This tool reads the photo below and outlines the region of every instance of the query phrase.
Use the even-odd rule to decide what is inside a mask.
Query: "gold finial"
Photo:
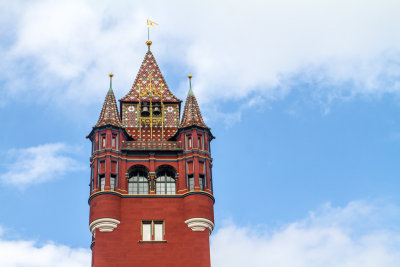
[[[111,78],[114,76],[113,73],[110,73],[109,76]]]
[[[148,51],[150,51],[150,46],[152,45],[152,41],[148,40],[147,42],[146,40],[146,43],[148,47]]]
[[[188,78],[191,79],[192,77],[191,73],[190,75],[189,73]]]

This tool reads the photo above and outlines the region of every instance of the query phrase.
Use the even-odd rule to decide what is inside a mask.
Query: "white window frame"
[[[162,220],[142,220],[141,223],[141,241],[150,242],[165,241],[164,237],[165,235],[165,222]],[[147,232],[150,227],[150,233]]]

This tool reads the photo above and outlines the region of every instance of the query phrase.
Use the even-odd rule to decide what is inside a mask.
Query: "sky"
[[[400,259],[400,32],[399,1],[379,0],[357,1],[353,0],[213,1],[11,1],[0,0],[0,190],[0,266],[90,266],[90,236],[88,226],[89,166],[90,144],[86,137],[97,120],[109,85],[108,74],[114,72],[113,87],[117,99],[122,98],[130,89],[147,49],[147,17],[160,24],[151,29],[152,51],[172,92],[184,101],[188,90],[187,74],[192,74],[193,89],[206,122],[216,137],[212,144],[216,228],[211,236],[211,258],[213,267],[234,266],[332,267],[337,266],[398,266]]]

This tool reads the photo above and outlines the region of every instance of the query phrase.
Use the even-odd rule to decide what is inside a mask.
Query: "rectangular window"
[[[190,134],[188,135],[186,135],[185,143],[186,145],[186,150],[192,149],[192,144],[193,146],[192,141],[192,135]]]
[[[205,185],[205,176],[202,174],[200,174],[199,177],[199,182],[200,190],[204,191]]]
[[[149,222],[142,222],[142,240],[145,241],[150,241],[152,240],[151,237],[152,236],[151,231],[152,222],[151,221]]]
[[[117,137],[117,135],[116,134],[112,134],[112,148],[114,149],[118,149],[118,145],[116,144],[118,144],[117,140],[118,142]]]
[[[110,186],[112,191],[115,191],[116,181],[116,176],[115,174],[111,174],[110,179]]]
[[[203,141],[203,135],[198,135],[197,141],[198,149],[203,150],[204,150]]]
[[[101,147],[102,149],[106,147],[106,136],[107,135],[103,134],[101,136]]]
[[[154,240],[159,241],[163,240],[163,222],[154,222]]]
[[[141,231],[142,235],[142,241],[163,241],[164,239],[164,222],[162,221],[142,221],[142,227]]]
[[[103,174],[99,175],[99,180],[100,190],[103,191],[105,187],[105,176],[106,175]]]
[[[188,177],[188,185],[189,191],[195,190],[194,189],[195,184],[194,181],[194,176],[193,174],[189,174]]]

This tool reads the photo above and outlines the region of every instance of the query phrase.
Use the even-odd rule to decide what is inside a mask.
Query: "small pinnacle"
[[[110,85],[109,92],[112,92],[112,79],[114,75],[112,74],[114,73],[110,73],[109,75],[110,79]]]
[[[189,90],[188,94],[190,95],[194,95],[193,94],[191,83],[192,75],[190,74],[188,75],[189,81]]]

